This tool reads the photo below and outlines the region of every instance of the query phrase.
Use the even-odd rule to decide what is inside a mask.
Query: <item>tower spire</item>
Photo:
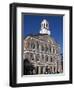
[[[46,19],[42,19],[44,20],[41,22],[41,27],[40,34],[46,34],[50,35],[49,24],[47,20]]]

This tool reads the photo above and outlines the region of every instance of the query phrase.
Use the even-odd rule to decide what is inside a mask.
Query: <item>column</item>
[[[57,73],[57,64],[55,67],[55,71],[53,72]]]
[[[54,65],[52,65],[52,73],[54,73]]]
[[[42,54],[40,52],[40,61],[42,64]]]
[[[53,53],[53,47],[51,47],[51,53]]]
[[[42,67],[38,66],[38,74],[42,73],[41,72],[41,68]]]
[[[58,69],[57,62],[57,58],[55,58],[54,65],[54,69],[55,67],[54,72],[57,73],[57,67]]]
[[[60,64],[60,60],[58,60],[58,71],[59,73],[61,69]]]
[[[48,63],[50,63],[50,55],[48,55]]]
[[[44,65],[43,70],[43,75],[45,73],[46,67]]]
[[[33,52],[34,56],[34,62],[36,62],[36,54],[34,53]]]
[[[44,55],[44,59],[43,62],[46,63],[45,57],[45,53]]]

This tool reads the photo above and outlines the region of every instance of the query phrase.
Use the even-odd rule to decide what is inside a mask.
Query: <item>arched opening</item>
[[[32,75],[33,73],[34,67],[30,61],[26,58],[25,60],[24,58],[23,65],[23,74],[26,75]]]

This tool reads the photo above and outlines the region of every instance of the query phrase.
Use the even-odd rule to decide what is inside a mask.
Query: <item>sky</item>
[[[24,37],[30,34],[34,34],[34,35],[38,34],[41,29],[41,26],[40,25],[43,19],[45,19],[49,22],[49,26],[51,34],[51,35],[54,39],[61,47],[62,53],[63,51],[63,16],[61,15],[41,15],[37,14],[39,15],[33,14],[29,14],[27,15],[23,15],[23,24],[22,22],[23,26],[22,24],[23,28],[23,35]]]

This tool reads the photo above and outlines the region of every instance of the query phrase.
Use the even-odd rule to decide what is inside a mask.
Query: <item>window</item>
[[[44,56],[43,54],[41,59],[43,60],[40,61],[44,62]]]
[[[30,42],[26,41],[24,42],[24,46],[26,49],[29,48],[29,43]]]
[[[48,50],[48,48],[46,44],[45,46],[45,52],[49,51]]]
[[[48,60],[48,56],[46,54],[45,59],[47,62]]]
[[[49,51],[51,54],[51,46],[49,46]]]
[[[46,73],[48,73],[48,66],[46,66]]]
[[[44,24],[44,29],[45,27],[45,22]]]
[[[43,23],[42,25],[41,23],[41,27],[44,27]]]
[[[41,68],[41,74],[43,74],[43,65]]]
[[[46,27],[48,27],[48,24],[46,24]]]
[[[36,68],[36,74],[38,74],[38,65]]]
[[[37,41],[37,49],[39,49],[39,43]]]
[[[44,46],[42,44],[41,49],[43,52],[44,50]]]
[[[33,53],[30,53],[30,59],[33,60],[34,60],[34,58]]]
[[[55,53],[55,48],[53,48],[53,53]]]
[[[35,45],[33,41],[31,44],[31,48],[34,49],[35,49]]]
[[[29,59],[29,53],[28,52],[24,54],[24,58],[27,59],[25,58]]]
[[[50,62],[52,62],[52,57],[50,57]]]
[[[39,61],[40,57],[38,53],[36,56],[36,61]]]

